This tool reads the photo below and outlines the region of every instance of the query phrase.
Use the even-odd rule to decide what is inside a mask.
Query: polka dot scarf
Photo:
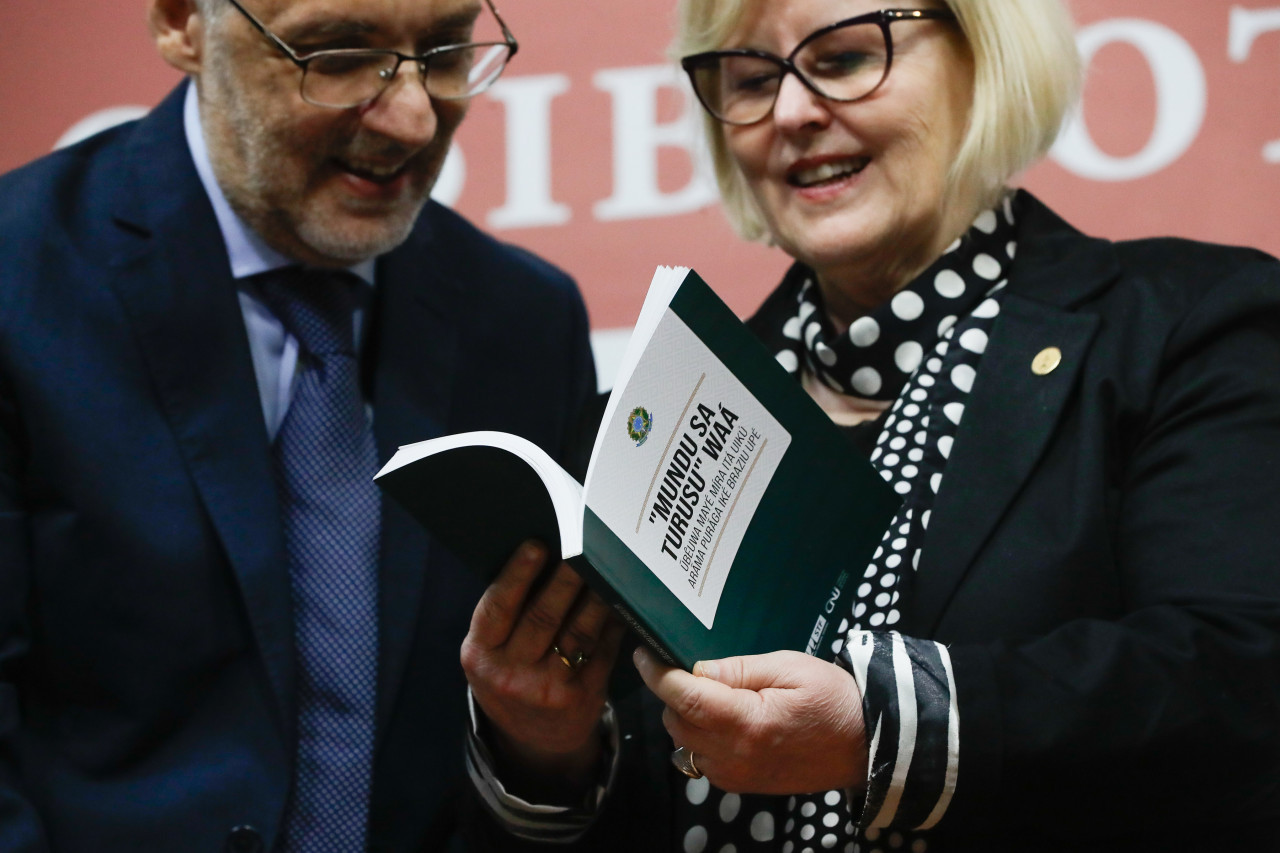
[[[934,265],[886,305],[852,326],[846,335],[835,336],[822,311],[818,291],[807,268],[796,265],[750,323],[791,372],[797,372],[801,361],[835,389],[865,397],[896,400],[886,416],[870,459],[904,502],[863,575],[829,650],[843,667],[851,665],[843,648],[852,631],[889,631],[900,619],[899,600],[920,560],[920,546],[968,395],[1000,305],[1006,271],[1016,252],[1015,214],[1012,195],[996,208],[983,213]],[[675,849],[691,853],[739,853],[772,851],[786,853],[928,851],[927,836],[896,828],[890,816],[877,815],[876,807],[884,802],[888,780],[871,780],[865,815],[851,813],[842,790],[786,798],[723,793],[703,780],[686,780],[676,774]],[[904,799],[900,811],[921,806]]]
[[[780,310],[788,313],[763,324],[753,321],[753,325],[787,371],[795,374],[802,364],[836,392],[874,400],[893,401],[924,358],[925,348],[965,315],[1000,277],[1014,232],[1007,203],[982,213],[968,230],[929,269],[882,306],[853,322],[845,333],[837,335],[822,306],[821,292],[811,271],[800,263],[793,266],[761,311]]]

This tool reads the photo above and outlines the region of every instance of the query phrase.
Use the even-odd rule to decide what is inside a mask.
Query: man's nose
[[[379,96],[363,108],[361,118],[366,126],[380,134],[411,148],[423,147],[432,141],[438,129],[438,118],[435,107],[424,86],[424,81],[417,63],[405,61],[399,68],[395,78]]]

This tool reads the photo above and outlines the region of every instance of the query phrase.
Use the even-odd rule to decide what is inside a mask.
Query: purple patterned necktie
[[[363,284],[347,273],[290,268],[264,276],[262,292],[271,309],[300,344],[299,366],[292,399],[273,446],[292,590],[298,677],[298,736],[294,785],[285,818],[283,853],[355,853],[364,849],[371,777],[377,671],[377,571],[381,502],[372,478],[377,469],[376,447],[361,394],[353,331],[353,312]]]

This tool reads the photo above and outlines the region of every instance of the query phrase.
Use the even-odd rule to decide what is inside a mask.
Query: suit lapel
[[[1018,265],[1012,270],[1009,287],[954,444],[924,544],[904,630],[926,636],[933,632],[953,593],[1041,457],[1070,399],[1099,322],[1095,314],[1075,311],[1076,306],[1114,279],[1119,270],[1111,244],[1081,236],[1029,196],[1024,195]],[[1047,375],[1038,375],[1031,366],[1039,353],[1050,346],[1061,350],[1061,363]]]
[[[1097,326],[1097,317],[1067,313],[1012,295],[1007,296],[957,434],[924,544],[916,585],[909,629],[929,635],[955,588],[1042,454],[1067,402]],[[1052,345],[1062,352],[1062,362],[1050,375],[1035,375],[1031,364],[1039,352]]]
[[[133,323],[158,396],[210,519],[238,581],[251,626],[277,700],[284,732],[292,731],[294,673],[291,604],[268,442],[245,330],[218,225],[187,151],[181,117],[184,86],[176,91],[136,128],[127,156],[134,191],[121,192],[114,216],[117,225],[137,238],[114,259],[113,286]]]
[[[456,386],[467,378],[457,376],[458,319],[461,315],[462,283],[450,265],[449,254],[434,243],[429,206],[409,240],[380,261],[372,343],[375,352],[373,385],[374,421],[380,461],[385,463],[399,446],[446,434]],[[384,497],[380,578],[380,654],[378,731],[383,733],[402,681],[425,591],[432,582],[425,573],[430,540],[424,530],[396,503]],[[456,663],[456,648],[449,651]]]

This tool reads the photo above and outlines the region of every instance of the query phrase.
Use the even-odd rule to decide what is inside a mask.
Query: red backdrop
[[[456,142],[461,155],[447,170],[437,195],[503,238],[531,248],[570,270],[581,282],[596,329],[625,326],[633,319],[655,264],[693,265],[743,314],[756,304],[786,263],[777,251],[739,244],[724,223],[705,177],[694,173],[683,117],[689,105],[664,59],[674,4],[655,0],[502,0],[501,8],[521,42],[521,52],[493,94],[479,97]],[[1030,171],[1023,182],[1086,231],[1113,237],[1168,234],[1280,249],[1280,2],[1243,6],[1216,0],[1078,0],[1071,6],[1081,26],[1080,45],[1091,61],[1081,127],[1061,142],[1052,159]],[[145,0],[3,0],[0,5],[0,172],[47,152],[77,122],[105,109],[154,105],[179,79],[156,55],[145,29]]]

